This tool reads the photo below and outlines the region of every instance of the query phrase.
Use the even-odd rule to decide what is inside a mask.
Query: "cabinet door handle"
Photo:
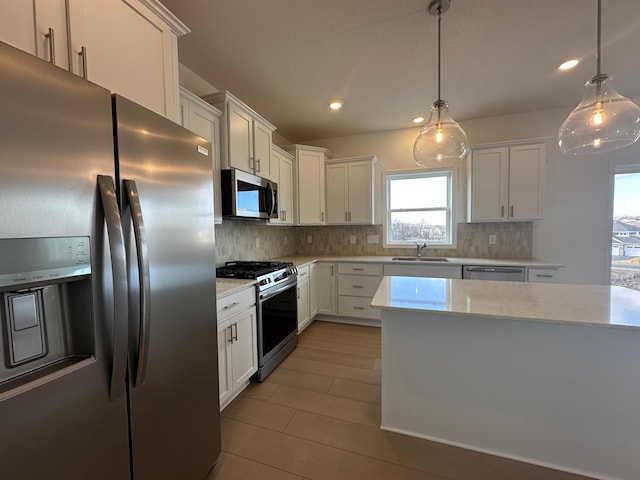
[[[364,310],[364,307],[354,306],[353,309],[360,310]]]
[[[233,340],[236,341],[238,340],[238,333],[237,322],[234,322],[231,326],[232,328]],[[233,334],[234,328],[235,326],[235,334]]]
[[[553,278],[553,275],[549,274],[536,274],[536,277],[539,278]]]
[[[321,212],[321,221],[324,222],[324,212]]]
[[[233,333],[232,326],[230,325],[224,330],[229,332],[228,339],[228,343],[233,343]]]
[[[82,75],[84,79],[88,79],[87,54],[87,50],[85,46],[82,46],[80,52],[78,52],[78,55],[81,56],[83,73]]]
[[[334,276],[334,267],[335,266],[331,265],[331,276]]]
[[[298,286],[297,291],[297,299],[300,299],[300,289]]]
[[[261,171],[260,167],[261,163],[261,161],[259,158],[255,160],[255,168],[257,172],[259,172]]]
[[[504,218],[504,211],[505,207],[503,206],[501,206],[501,215],[500,213],[501,218]]]
[[[50,60],[49,60],[51,64],[55,64],[55,46],[54,29],[50,27],[47,34],[45,34],[45,38],[48,38],[50,56]]]
[[[510,217],[512,217],[513,219],[514,213],[514,207],[515,206],[511,205],[510,210]]]
[[[348,221],[351,222],[351,213],[349,210],[348,215]]]
[[[223,306],[223,310],[227,310],[235,307],[239,305],[239,302],[236,301],[224,307]]]

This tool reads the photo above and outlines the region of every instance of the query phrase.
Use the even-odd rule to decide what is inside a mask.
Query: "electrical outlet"
[[[256,238],[256,248],[259,249],[260,247],[260,239],[258,238]]]
[[[312,235],[307,235],[307,236],[306,240],[307,244],[312,244]]]
[[[356,236],[354,235],[350,235],[349,239],[349,243],[351,244],[355,244],[356,242]]]
[[[492,245],[496,244],[497,239],[495,234],[491,234],[490,236],[489,234],[489,244]]]
[[[367,243],[370,244],[375,244],[379,243],[379,235],[367,235]]]

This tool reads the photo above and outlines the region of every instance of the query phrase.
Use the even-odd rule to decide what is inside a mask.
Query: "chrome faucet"
[[[414,242],[416,246],[416,257],[420,257],[422,256],[421,252],[422,250],[427,248],[427,246],[426,242],[424,242],[421,244],[418,242]]]

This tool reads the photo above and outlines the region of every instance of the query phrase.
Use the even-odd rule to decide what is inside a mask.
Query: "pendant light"
[[[428,7],[429,15],[438,16],[438,100],[432,104],[430,117],[428,122],[421,130],[414,144],[413,152],[416,163],[421,166],[451,166],[460,163],[468,153],[468,141],[465,133],[458,123],[454,121],[449,112],[447,101],[441,99],[441,15],[449,9],[451,0],[432,0]]]
[[[640,136],[640,107],[627,98],[617,93],[611,83],[611,76],[601,73],[601,0],[597,1],[597,49],[596,54],[597,72],[595,76],[585,83],[586,91],[582,100],[561,125],[558,135],[558,143],[561,151],[566,154],[581,155],[601,153],[628,146],[636,142]]]

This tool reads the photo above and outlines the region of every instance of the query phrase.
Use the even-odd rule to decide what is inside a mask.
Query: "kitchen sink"
[[[395,261],[406,261],[427,262],[446,262],[450,261],[446,258],[442,257],[393,257],[392,260]]]

